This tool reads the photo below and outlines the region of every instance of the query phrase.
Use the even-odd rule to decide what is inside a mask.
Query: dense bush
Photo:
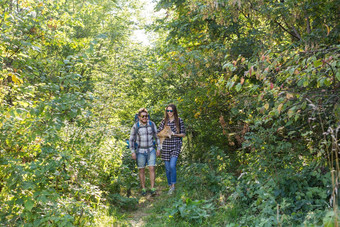
[[[115,20],[115,15],[107,16],[107,13],[117,9],[115,3],[108,1],[74,2],[60,1],[1,1],[0,8],[0,135],[0,219],[1,225],[45,226],[50,225],[57,226],[86,225],[93,224],[98,210],[102,210],[106,206],[104,193],[107,189],[104,185],[110,181],[108,175],[113,172],[113,181],[121,162],[121,147],[114,138],[112,133],[108,134],[105,125],[103,128],[103,116],[98,117],[99,108],[97,91],[100,78],[99,71],[106,71],[102,66],[107,64],[108,55],[112,53],[108,48],[117,37],[109,35],[114,29],[122,42],[128,24],[127,20]],[[110,141],[112,146],[107,145],[105,141]]]
[[[253,173],[249,172],[245,173],[239,178],[234,193],[228,199],[230,207],[240,207],[244,212],[238,216],[236,223],[242,225],[253,225],[257,226],[264,225],[291,225],[295,226],[304,224],[321,226],[324,218],[331,205],[327,201],[331,198],[332,184],[330,180],[329,171],[325,174],[311,166],[303,169],[301,172],[297,173],[292,169],[287,169],[279,173],[274,177],[269,177],[257,176]]]
[[[0,220],[3,225],[92,225],[101,215],[97,213],[109,209],[113,215],[115,208],[128,210],[139,202],[132,194],[138,187],[137,169],[123,143],[133,123],[133,114],[141,107],[147,107],[155,123],[161,122],[163,112],[168,103],[177,103],[180,117],[184,119],[187,132],[179,164],[180,176],[185,183],[165,214],[167,222],[205,224],[237,226],[336,225],[338,220],[339,186],[339,124],[340,120],[339,27],[339,1],[294,1],[257,1],[253,0],[221,1],[202,0],[188,1],[158,1],[157,9],[165,9],[167,13],[148,28],[158,32],[160,37],[150,46],[132,45],[127,39],[136,23],[132,13],[138,6],[138,1],[74,1],[46,2],[29,0],[25,1],[2,1],[0,8],[0,198]]]

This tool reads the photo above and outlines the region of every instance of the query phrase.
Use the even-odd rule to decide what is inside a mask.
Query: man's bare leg
[[[155,180],[155,167],[153,166],[149,166],[150,181],[151,187],[152,188],[154,188]]]
[[[139,171],[139,176],[142,188],[144,189],[145,187],[145,168],[140,168]]]

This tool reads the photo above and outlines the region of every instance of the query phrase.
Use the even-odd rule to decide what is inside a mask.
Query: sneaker
[[[157,195],[156,194],[156,188],[152,188],[150,191],[151,196]]]
[[[168,195],[172,195],[174,193],[175,189],[174,187],[171,187],[168,192]]]
[[[141,192],[141,195],[144,196],[148,193],[147,192],[146,188],[143,188]]]

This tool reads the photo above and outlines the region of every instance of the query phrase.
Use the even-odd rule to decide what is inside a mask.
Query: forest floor
[[[131,226],[137,227],[141,227],[145,225],[146,224],[144,220],[143,219],[149,215],[153,207],[153,202],[157,199],[159,198],[158,195],[153,196],[149,195],[146,196],[141,198],[137,206],[137,209],[129,214],[127,219]]]
[[[159,176],[156,180],[156,186],[157,190],[156,195],[152,196],[148,193],[145,197],[140,195],[140,190],[134,193],[138,193],[137,197],[139,197],[139,201],[135,210],[134,211],[130,211],[128,215],[127,216],[127,220],[130,225],[134,227],[140,227],[145,226],[149,223],[146,222],[146,218],[151,215],[152,215],[155,210],[155,205],[164,202],[164,199],[168,198],[167,191],[168,189],[166,185],[164,179],[160,178]]]

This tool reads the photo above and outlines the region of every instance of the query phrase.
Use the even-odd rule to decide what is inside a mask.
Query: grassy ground
[[[111,210],[104,215],[97,218],[96,226],[141,227],[145,226],[152,227],[209,227],[217,227],[222,226],[226,227],[249,226],[275,226],[275,222],[280,227],[282,221],[279,217],[285,217],[286,226],[338,226],[332,224],[333,215],[330,210],[325,218],[323,210],[315,210],[315,216],[307,216],[308,220],[303,220],[298,223],[292,217],[281,213],[277,213],[275,209],[272,214],[265,213],[274,210],[267,209],[266,212],[255,212],[242,203],[242,197],[235,197],[231,196],[228,188],[216,184],[221,182],[219,180],[211,170],[204,165],[198,164],[196,164],[178,166],[178,180],[175,193],[171,195],[167,194],[169,188],[166,181],[166,177],[163,169],[160,167],[157,168],[156,188],[158,189],[156,196],[141,196],[139,187],[133,188],[132,195],[129,199],[133,200],[131,204],[124,196],[121,203],[125,204],[125,209],[118,209],[116,204],[116,200],[111,200],[112,204]],[[258,211],[266,204],[259,203]],[[149,179],[145,180],[149,185]],[[268,219],[272,221],[268,225]],[[318,225],[318,223],[323,223],[323,225]]]
[[[154,217],[155,214],[163,213],[162,208],[169,198],[167,194],[168,188],[166,181],[165,173],[158,169],[155,185],[157,189],[156,195],[152,196],[149,193],[145,196],[141,196],[139,187],[134,189],[133,188],[131,198],[135,198],[139,201],[135,206],[127,210],[119,209],[112,207],[108,210],[98,211],[102,214],[96,218],[96,222],[95,226],[105,227],[107,226],[128,227],[157,226],[163,226],[161,220],[156,222],[153,226],[154,221],[149,217]],[[149,180],[147,177],[146,181],[146,185],[148,188]],[[146,173],[148,177],[148,172],[146,172]]]
[[[211,223],[225,223],[220,220],[213,220],[220,215],[214,217],[208,212],[213,211],[213,208],[209,208],[209,201],[204,199],[212,196],[212,194],[207,191],[202,191],[199,187],[193,190],[187,186],[193,184],[186,179],[182,178],[181,170],[179,167],[178,182],[176,185],[176,189],[174,194],[168,195],[169,188],[167,184],[165,174],[161,167],[157,167],[156,182],[157,193],[154,197],[149,194],[146,196],[141,196],[139,187],[132,190],[132,198],[136,198],[138,202],[135,206],[128,210],[125,210],[112,207],[111,211],[97,219],[96,226],[140,227],[146,226],[151,227],[182,227],[211,226],[220,226]],[[148,187],[149,182],[148,177],[146,181]],[[212,221],[207,221],[209,219]]]
[[[126,219],[130,226],[135,226],[140,227],[144,226],[153,227],[166,227],[170,226],[175,227],[208,226],[203,222],[204,218],[202,216],[201,222],[199,221],[188,218],[178,218],[179,212],[182,208],[184,215],[201,215],[199,214],[195,214],[196,211],[203,213],[206,211],[200,209],[201,205],[195,205],[195,202],[190,202],[192,201],[187,199],[202,196],[195,193],[189,195],[186,189],[185,180],[181,178],[181,175],[178,176],[178,182],[176,185],[176,190],[174,194],[168,195],[169,188],[166,181],[165,173],[161,172],[157,174],[156,184],[157,190],[157,194],[153,196],[148,195],[144,197],[140,196],[138,191],[133,194],[140,200],[135,211],[126,213]]]
[[[157,191],[156,195],[152,196],[149,194],[146,196],[141,196],[139,191],[134,192],[134,196],[136,196],[139,200],[136,211],[131,212],[127,213],[127,219],[130,225],[135,227],[150,226],[149,219],[150,216],[154,216],[154,212],[158,209],[159,206],[164,203],[168,196],[167,194],[168,188],[166,183],[164,179],[166,177],[164,176],[158,176],[156,179],[156,185]]]

